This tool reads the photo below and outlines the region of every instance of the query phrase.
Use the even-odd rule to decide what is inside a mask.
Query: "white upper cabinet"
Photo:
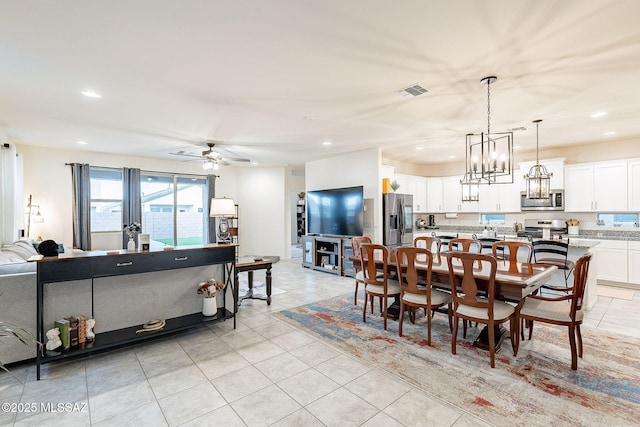
[[[427,179],[424,177],[401,174],[395,174],[394,179],[399,185],[397,192],[401,194],[408,194],[413,195],[413,211],[416,213],[422,213],[427,212]]]
[[[462,202],[462,191],[460,181],[460,176],[453,176],[451,177],[446,177],[442,179],[443,201],[443,210],[445,213],[468,212],[478,212],[478,202]]]
[[[479,212],[520,212],[520,191],[524,188],[522,175],[518,169],[514,175],[514,183],[510,184],[502,184],[480,185],[479,198]]]
[[[427,205],[426,203],[428,213],[439,213],[443,212],[443,189],[442,178],[427,178],[426,182],[427,188]]]
[[[640,159],[636,160],[628,161],[628,211],[640,211]]]
[[[396,173],[391,180],[393,184],[394,180],[399,185],[398,190],[394,191],[400,194],[413,194],[409,188],[409,184],[408,175],[400,174]]]
[[[623,161],[624,162],[600,163],[594,165],[594,198],[596,211],[624,211],[628,209],[627,196],[628,183],[627,162]]]
[[[595,210],[593,199],[593,186],[594,172],[593,165],[585,164],[565,166],[565,212],[586,212]]]
[[[628,195],[628,174],[626,160],[616,162],[603,162],[592,164],[569,165],[565,169],[565,196],[566,202],[565,211],[570,212],[615,211],[626,211],[628,207],[627,199]]]
[[[420,213],[424,213],[428,212],[427,208],[428,204],[427,185],[427,178],[423,177],[417,176],[413,177],[414,181],[414,186],[415,190],[414,197],[414,212]]]

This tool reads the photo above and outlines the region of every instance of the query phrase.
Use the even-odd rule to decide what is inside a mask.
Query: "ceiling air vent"
[[[424,93],[428,92],[428,90],[417,83],[412,85],[395,91],[397,93],[405,97],[416,97]]]
[[[304,170],[292,169],[291,170],[291,176],[300,177],[304,177],[305,175]]]

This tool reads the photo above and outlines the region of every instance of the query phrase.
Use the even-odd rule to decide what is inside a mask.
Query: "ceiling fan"
[[[221,164],[227,166],[231,164],[228,162],[250,162],[250,159],[235,157],[223,157],[219,151],[214,151],[214,146],[217,144],[213,142],[206,142],[208,149],[203,151],[201,155],[195,155],[181,151],[169,154],[194,158],[199,159],[203,161],[203,170],[218,170]]]

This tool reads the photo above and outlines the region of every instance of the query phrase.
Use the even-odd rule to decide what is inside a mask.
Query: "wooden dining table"
[[[516,303],[532,293],[549,281],[557,267],[548,265],[522,262],[512,262],[502,259],[497,259],[497,269],[495,279],[495,298]],[[432,287],[451,291],[452,287],[450,280],[448,264],[448,251],[444,251],[439,254],[434,254],[432,266]],[[474,266],[474,276],[480,289],[487,287],[490,266],[487,262]],[[397,262],[395,250],[389,251],[388,274],[394,280],[397,276]],[[388,309],[388,317],[396,321],[399,317],[400,305],[398,297]],[[463,275],[462,265],[459,259],[453,259],[454,274],[456,278],[455,286],[458,286]],[[486,328],[476,340],[476,345],[483,348],[488,347]],[[503,336],[503,329],[496,328],[496,350],[502,340],[498,338]],[[415,267],[419,270],[427,270],[428,266],[426,262],[422,262],[418,260]],[[354,262],[361,263],[359,256],[353,256],[349,258]],[[380,259],[375,262],[382,268],[383,263]]]
[[[514,302],[518,302],[524,297],[533,293],[541,286],[549,281],[557,267],[548,265],[519,262],[512,263],[507,260],[498,259],[495,280],[495,295],[497,299]],[[434,254],[432,268],[432,287],[451,290],[447,259],[448,251],[444,251],[439,254]],[[481,289],[488,282],[489,266],[486,262],[474,268],[474,275]],[[392,249],[389,253],[388,267],[390,276],[394,279],[397,270],[396,253]],[[461,279],[463,273],[462,266],[459,260],[455,259],[453,263],[454,273],[457,279]],[[427,264],[418,260],[416,266],[418,270],[427,270]],[[349,259],[356,263],[360,264],[360,256],[353,256]],[[381,260],[375,260],[382,268]]]

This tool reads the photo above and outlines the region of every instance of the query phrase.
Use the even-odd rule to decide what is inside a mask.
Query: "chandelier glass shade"
[[[467,174],[460,180],[462,191],[462,201],[469,202],[479,201],[479,180],[472,178]]]
[[[548,172],[547,168],[539,163],[539,132],[538,134],[539,123],[543,120],[535,120],[533,121],[536,125],[536,164],[530,168],[529,173],[524,176],[526,189],[526,199],[548,199],[550,196],[550,180],[553,174]]]
[[[206,159],[203,163],[203,170],[219,170],[219,164],[217,160],[210,159]]]

